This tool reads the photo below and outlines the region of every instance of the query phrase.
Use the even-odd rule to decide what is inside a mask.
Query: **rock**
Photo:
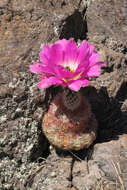
[[[8,4],[9,0],[4,0],[0,2],[0,8],[2,8],[6,6]]]
[[[86,12],[87,23],[88,31],[87,36],[90,41],[97,45],[97,49],[99,49],[104,61],[107,62],[107,71],[110,72],[117,67],[119,67],[120,63],[123,58],[125,59],[127,52],[127,44],[126,40],[127,30],[127,13],[126,15],[127,9],[127,3],[125,0],[119,1],[108,0],[104,1],[102,0],[98,0],[100,1],[93,1],[90,3]],[[126,61],[124,63],[126,66]]]
[[[127,170],[125,161],[127,157],[127,145],[126,141],[127,135],[124,135],[119,138],[119,140],[114,140],[109,142],[105,142],[101,144],[96,144],[94,147],[94,151],[91,158],[89,159],[87,163],[82,160],[80,164],[80,162],[76,162],[73,169],[73,185],[78,189],[79,189],[83,190],[84,188],[89,189],[95,189],[95,188],[99,190],[101,188],[108,190],[109,189],[115,189],[117,184],[117,189],[121,189],[122,187],[126,188],[127,186],[126,182],[127,178],[126,171]],[[88,164],[88,170],[84,169],[86,168],[86,164]]]
[[[123,103],[121,109],[123,112],[127,112],[127,98]]]
[[[110,42],[111,43],[112,38],[114,39],[114,43],[116,41],[124,44],[127,45],[126,37],[127,33],[127,4],[126,0],[116,1],[111,0],[107,0],[103,1],[104,0],[100,0],[98,1],[92,1],[89,6],[87,10],[87,16],[88,34],[89,38],[93,41],[101,41],[99,42],[105,41],[105,40]]]
[[[58,189],[60,190],[67,189],[71,189],[68,187],[71,187],[71,183],[68,179],[68,178],[70,174],[71,169],[70,168],[72,160],[70,156],[70,159],[69,157],[65,159],[61,158],[61,160],[55,152],[52,152],[52,153],[48,158],[46,162],[43,166],[42,170],[39,173],[38,171],[35,178],[34,176],[34,181],[32,186],[31,186],[33,190],[36,189],[44,189],[48,190],[50,189],[54,190]]]
[[[96,44],[96,47],[100,54],[100,59],[101,61],[105,61],[107,64],[106,68],[103,70],[107,72],[102,72],[102,75],[99,76],[96,81],[92,80],[91,85],[93,85],[97,88],[100,88],[100,86],[106,87],[109,94],[109,96],[116,96],[117,93],[123,84],[127,82],[127,57],[126,59],[127,53],[127,44],[125,39],[127,34],[127,29],[126,31],[127,23],[127,3],[125,0],[119,1],[106,0],[106,1],[101,0],[99,1],[91,1],[87,9],[86,13],[88,32],[87,34],[89,39],[92,43]]]
[[[38,54],[40,50],[41,43],[46,43],[57,40],[60,34],[59,29],[59,25],[61,25],[68,16],[71,15],[78,6],[78,4],[75,0],[72,7],[72,1],[68,1],[68,0],[60,2],[52,1],[53,2],[47,1],[42,1],[36,0],[38,1],[23,0],[22,2],[18,0],[14,0],[8,3],[8,1],[2,1],[0,5],[3,7],[0,17],[0,49],[1,63],[0,68],[1,74],[0,83],[5,83],[10,81],[13,77],[13,73],[21,71],[28,71],[28,65],[32,62],[38,59]]]
[[[6,85],[2,85],[0,91],[0,97],[1,97],[5,98],[8,94],[9,95],[11,96],[13,91],[12,88],[7,87]]]

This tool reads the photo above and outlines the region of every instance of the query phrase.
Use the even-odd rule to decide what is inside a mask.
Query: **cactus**
[[[72,40],[61,39],[54,43],[55,44],[44,45],[40,53],[40,62],[36,62],[30,66],[30,71],[33,73],[40,74],[39,79],[38,86],[40,89],[44,89],[48,88],[53,85],[58,86],[66,87],[63,92],[57,95],[54,99],[49,108],[48,112],[45,114],[42,127],[45,134],[49,141],[55,146],[66,150],[70,150],[72,149],[77,150],[89,147],[92,142],[96,139],[97,127],[97,122],[91,110],[90,105],[87,100],[80,92],[81,87],[85,87],[88,86],[92,77],[98,77],[101,73],[101,66],[105,66],[107,63],[99,61],[99,55],[96,51],[94,45],[83,40],[79,46]]]
[[[43,123],[42,125],[43,131],[45,135],[48,139],[51,144],[61,149],[68,150],[79,150],[84,148],[88,148],[93,142],[96,138],[97,128],[97,122],[91,110],[91,107],[89,103],[85,97],[80,92],[74,92],[70,90],[66,87],[63,92],[58,94],[54,99],[51,104],[48,111],[45,115],[43,119]]]

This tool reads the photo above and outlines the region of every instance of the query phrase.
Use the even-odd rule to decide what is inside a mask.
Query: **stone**
[[[92,1],[89,6],[87,10],[87,18],[88,34],[89,38],[93,41],[101,41],[99,42],[105,41],[105,40],[110,42],[110,44],[113,37],[115,44],[116,42],[115,41],[122,43],[125,45],[127,45],[126,37],[127,35],[127,1],[125,0],[118,1],[108,0],[102,1],[104,0],[100,0],[96,1]]]
[[[125,160],[126,160],[127,146],[126,140],[127,136],[127,135],[124,135],[119,138],[119,140],[114,140],[100,144],[96,144],[94,147],[94,151],[91,158],[88,161],[88,163],[82,160],[80,164],[80,162],[74,164],[73,173],[73,184],[77,189],[81,189],[82,190],[85,188],[90,190],[91,189],[95,189],[95,188],[99,190],[101,188],[108,190],[108,188],[111,189],[115,189],[117,184],[117,189],[121,189],[122,187],[126,188],[127,186],[126,182],[127,178],[126,171],[127,170]],[[87,164],[88,170],[86,168],[85,170]]]
[[[68,172],[70,172],[71,161],[72,161],[71,157],[63,160],[62,157],[60,160],[58,156],[55,152],[52,152],[52,155],[49,156],[44,166],[41,171],[37,173],[36,177],[34,178],[34,182],[32,186],[32,188],[33,190],[35,189],[39,190],[40,188],[48,190],[50,189],[55,190],[57,189],[62,190],[70,189],[71,187],[71,182],[67,179],[68,177]],[[50,169],[50,173],[49,175],[49,171]]]
[[[6,6],[7,6],[7,5],[9,1],[10,0],[4,0],[0,2],[0,8],[2,8]]]
[[[54,41],[58,39],[60,34],[59,29],[59,25],[61,25],[68,16],[71,15],[78,6],[78,2],[77,4],[76,0],[72,7],[72,1],[67,0],[62,2],[56,1],[49,2],[51,1],[44,1],[36,0],[38,1],[25,0],[21,1],[17,0],[13,0],[10,2],[5,0],[0,2],[2,8],[0,16],[0,53],[1,59],[0,72],[1,70],[0,77],[0,83],[8,81],[8,82],[13,78],[13,73],[17,73],[22,70],[23,71],[28,70],[29,64],[37,59],[40,49],[41,43],[48,43]]]

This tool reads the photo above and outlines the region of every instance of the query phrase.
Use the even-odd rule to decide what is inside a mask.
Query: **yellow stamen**
[[[64,82],[68,82],[74,80],[78,80],[81,76],[82,72],[80,73],[74,77],[69,79],[64,78],[62,79]]]

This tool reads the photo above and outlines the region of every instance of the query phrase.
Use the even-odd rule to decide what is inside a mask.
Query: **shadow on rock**
[[[39,130],[38,134],[39,132],[38,139],[38,143],[37,145],[35,144],[32,149],[31,151],[30,160],[31,162],[36,161],[40,163],[40,162],[44,161],[45,157],[46,159],[50,153],[49,148],[49,143],[45,137],[40,129]],[[41,127],[42,126],[38,127],[41,128]]]
[[[95,114],[99,124],[98,135],[97,139],[95,143],[105,142],[113,140],[117,140],[119,137],[119,135],[126,134],[127,132],[126,123],[127,125],[126,111],[124,112],[121,111],[122,103],[123,105],[124,101],[127,97],[127,83],[123,82],[117,93],[115,97],[109,97],[107,90],[105,87],[102,87],[98,93],[94,87],[88,87],[83,90],[84,95],[87,96],[92,106],[92,109]]]
[[[67,39],[74,38],[75,42],[76,41],[79,39],[84,40],[82,39],[86,39],[87,31],[87,23],[84,18],[85,10],[81,13],[81,12],[78,11],[80,10],[75,10],[75,11],[72,15],[68,17],[64,20],[63,21],[61,26],[60,27],[62,28],[60,36],[60,39],[64,39],[63,38]]]

